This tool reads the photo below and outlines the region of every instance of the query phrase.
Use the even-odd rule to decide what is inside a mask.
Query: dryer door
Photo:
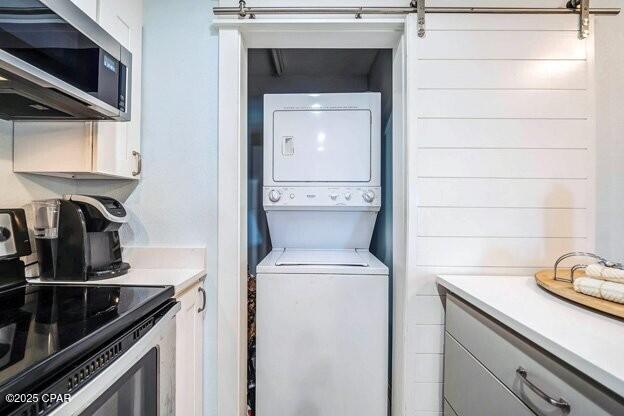
[[[367,182],[371,180],[371,130],[372,116],[369,110],[332,110],[282,110],[273,112],[273,181],[278,182]]]

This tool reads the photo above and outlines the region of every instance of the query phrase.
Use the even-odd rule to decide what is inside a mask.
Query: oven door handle
[[[161,408],[162,404],[173,406],[175,395],[175,316],[181,308],[180,303],[176,302],[137,343],[133,345],[113,363],[72,395],[70,400],[53,410],[47,415],[62,416],[77,416],[81,414],[98,398],[105,394],[111,386],[122,377],[146,354],[154,348],[158,348],[159,366],[158,372],[159,376],[159,404],[160,414],[172,414],[176,411],[172,408],[163,412]]]

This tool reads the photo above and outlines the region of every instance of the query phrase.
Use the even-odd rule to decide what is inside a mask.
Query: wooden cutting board
[[[620,318],[624,318],[624,304],[621,304],[589,296],[575,291],[571,283],[554,280],[554,270],[544,270],[535,274],[535,278],[538,285],[547,290],[559,296],[574,302],[585,306]],[[570,275],[570,269],[559,269],[558,276],[566,278]],[[574,274],[578,278],[585,274],[580,271]]]

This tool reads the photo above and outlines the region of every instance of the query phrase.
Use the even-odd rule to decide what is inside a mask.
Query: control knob
[[[363,193],[363,197],[364,201],[368,203],[372,203],[375,198],[375,193],[371,190],[370,190]]]
[[[274,203],[278,202],[279,201],[281,197],[281,193],[279,191],[275,190],[271,190],[269,193],[269,200]]]

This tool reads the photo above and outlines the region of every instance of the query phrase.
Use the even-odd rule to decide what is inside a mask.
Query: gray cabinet
[[[460,412],[461,416],[511,415],[516,416],[534,416],[532,412],[465,349],[451,336],[447,332],[445,340],[445,400]]]
[[[445,367],[444,375],[445,389],[445,399],[457,416],[520,415],[577,416],[601,416],[624,415],[624,400],[594,382],[532,343],[450,293],[447,299],[446,320]]]
[[[446,400],[444,400],[443,409],[443,415],[446,416],[458,416]]]

